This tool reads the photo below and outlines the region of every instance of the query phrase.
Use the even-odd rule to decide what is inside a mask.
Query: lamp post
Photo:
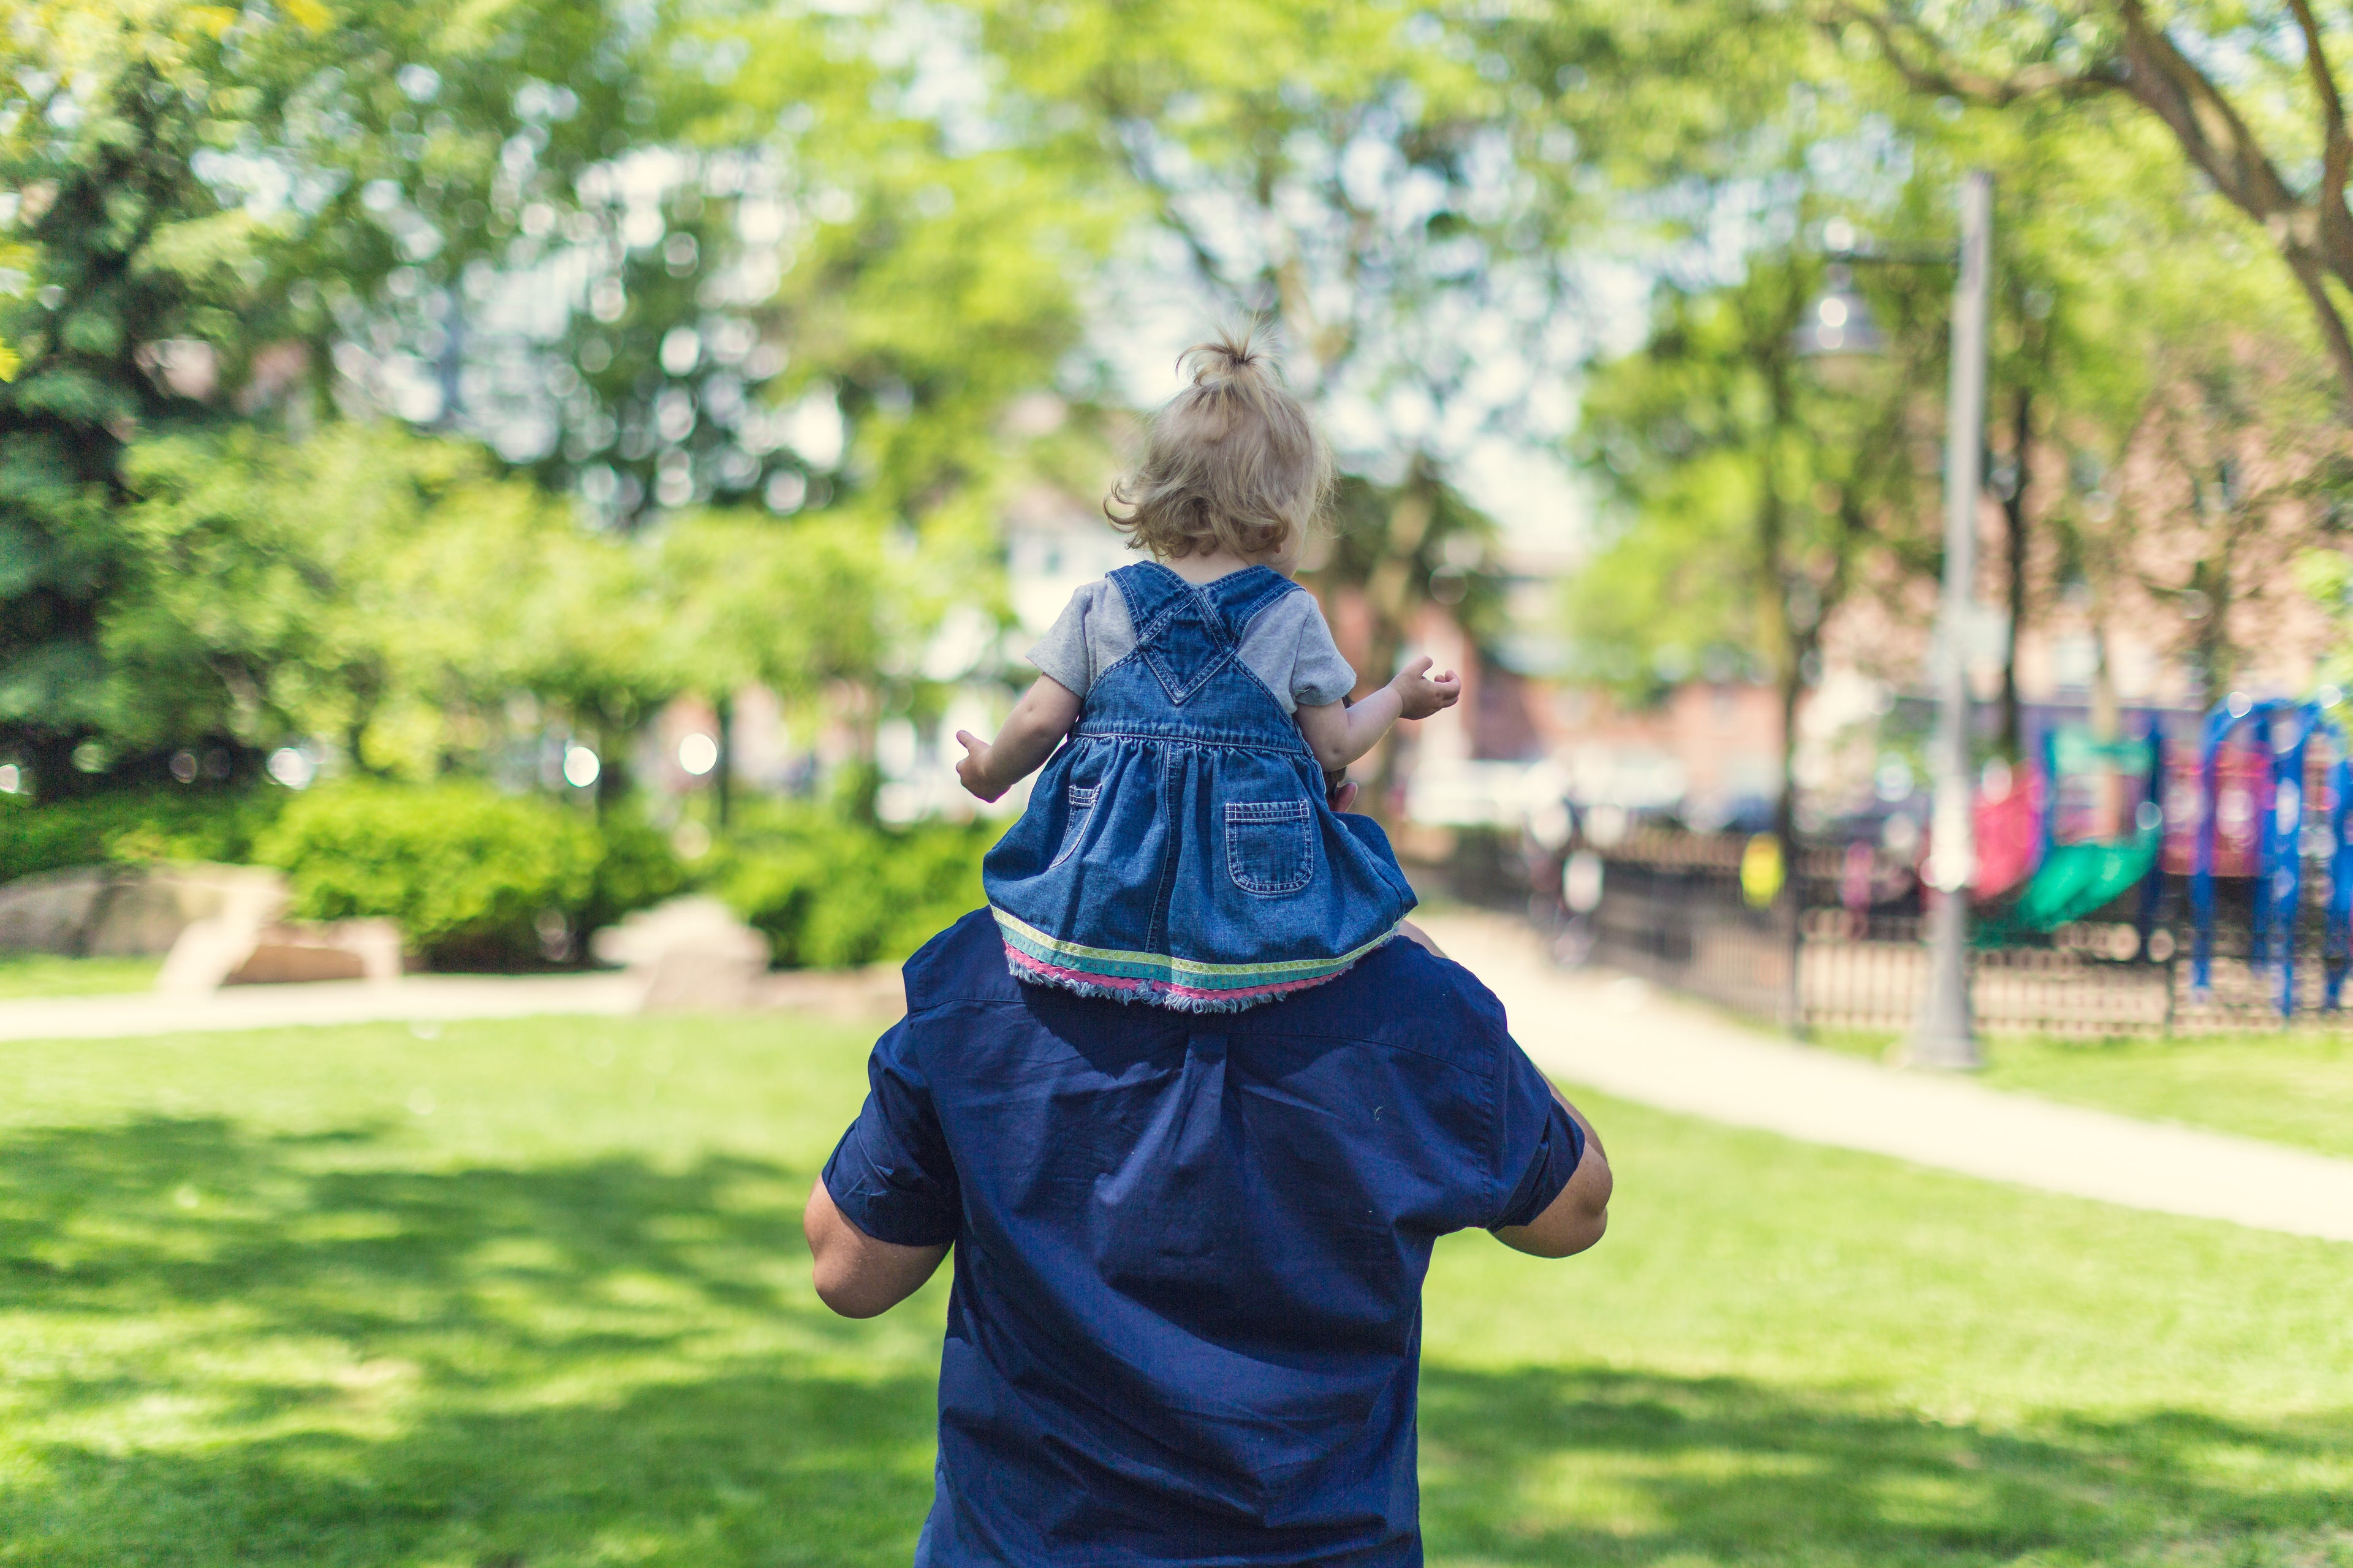
[[[1937,699],[1932,844],[1926,879],[1932,892],[1928,985],[1905,1055],[1916,1066],[1971,1069],[1982,1064],[1969,999],[1968,889],[1975,872],[1969,724],[1971,707],[1963,638],[1972,617],[1975,549],[1982,462],[1992,213],[1992,175],[1973,170],[1964,179],[1960,194],[1960,247],[1951,328],[1951,363],[1945,475],[1944,564],[1932,672]],[[1799,332],[1799,353],[1825,358],[1877,354],[1884,347],[1851,281],[1850,260],[1902,261],[1906,258],[1841,257]]]
[[[1986,387],[1986,354],[1989,289],[1992,181],[1989,173],[1972,170],[1962,184],[1959,268],[1952,316],[1946,473],[1945,556],[1936,655],[1938,707],[1933,833],[1926,880],[1936,895],[1932,910],[1928,983],[1919,1019],[1905,1051],[1915,1066],[1968,1069],[1981,1065],[1969,998],[1968,891],[1975,868],[1969,730],[1970,704],[1963,637],[1972,605]]]

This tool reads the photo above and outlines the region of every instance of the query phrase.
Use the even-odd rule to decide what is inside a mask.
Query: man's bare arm
[[[912,1295],[928,1280],[950,1250],[947,1246],[914,1247],[888,1243],[868,1237],[840,1213],[821,1179],[814,1186],[803,1215],[804,1230],[813,1258],[816,1292],[828,1308],[846,1318],[863,1319],[877,1316]]]
[[[1509,1247],[1535,1256],[1555,1258],[1568,1257],[1595,1246],[1606,1230],[1613,1178],[1598,1133],[1579,1111],[1554,1087],[1552,1096],[1585,1134],[1584,1152],[1567,1185],[1537,1217],[1525,1226],[1499,1227],[1493,1234]]]

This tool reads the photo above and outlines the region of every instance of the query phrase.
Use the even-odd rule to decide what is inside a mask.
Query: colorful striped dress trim
[[[1186,1010],[1208,1011],[1237,1009],[1333,979],[1397,934],[1396,926],[1347,952],[1333,957],[1236,964],[1208,963],[1166,954],[1090,947],[1057,939],[992,905],[1014,976],[1085,994],[1145,1001]]]

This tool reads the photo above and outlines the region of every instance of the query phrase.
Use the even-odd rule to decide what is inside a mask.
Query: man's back
[[[1582,1140],[1504,1030],[1501,1006],[1461,968],[1395,942],[1338,980],[1278,1005],[1206,1017],[1071,995],[1012,981],[994,924],[981,911],[938,937],[907,965],[910,1016],[876,1047],[870,1101],[826,1170],[825,1185],[843,1215],[871,1237],[912,1247],[955,1242],[955,1283],[942,1369],[939,1489],[919,1563],[1384,1563],[1419,1561],[1413,1419],[1421,1283],[1435,1237],[1465,1226],[1526,1223],[1559,1194]]]

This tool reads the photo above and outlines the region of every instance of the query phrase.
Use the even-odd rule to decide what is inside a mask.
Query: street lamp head
[[[1791,340],[1799,356],[1820,361],[1875,358],[1886,353],[1886,342],[1862,296],[1855,289],[1851,268],[1841,262],[1830,267],[1823,289],[1810,304]]]

